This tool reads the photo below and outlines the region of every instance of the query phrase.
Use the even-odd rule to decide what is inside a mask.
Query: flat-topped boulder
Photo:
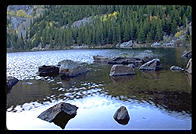
[[[124,125],[128,124],[128,123],[130,119],[128,112],[125,106],[121,106],[115,113],[113,117],[117,122]]]
[[[55,66],[48,66],[45,65],[41,66],[38,68],[39,76],[45,76],[43,77],[48,76],[57,76],[59,73],[59,68]]]
[[[39,118],[46,121],[51,122],[60,114],[64,114],[69,116],[73,116],[74,117],[77,113],[77,111],[78,107],[74,105],[68,103],[62,102],[59,103],[51,107],[45,111],[41,113],[38,117]]]
[[[134,75],[135,74],[134,69],[134,65],[132,64],[128,65],[116,64],[118,65],[113,65],[110,71],[110,76],[117,76],[130,75]]]
[[[6,85],[7,85],[9,91],[16,83],[17,85],[18,80],[19,81],[17,78],[10,76],[8,76],[6,81]]]
[[[104,63],[108,63],[108,61],[113,60],[111,58],[99,55],[95,55],[97,56],[93,56],[94,62]]]
[[[140,67],[139,69],[141,70],[148,71],[153,71],[160,70],[162,68],[160,62],[160,60],[158,59],[155,59],[151,60],[145,63],[141,66]]]
[[[89,71],[85,65],[86,65],[86,64],[78,62],[77,62],[70,60],[64,60],[58,63],[59,67],[60,65],[59,73],[61,77],[62,78],[71,77],[75,77],[79,75],[87,73]]]

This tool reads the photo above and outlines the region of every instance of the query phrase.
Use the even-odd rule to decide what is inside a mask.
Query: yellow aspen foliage
[[[12,11],[8,11],[7,14],[13,16],[15,16],[16,15],[14,11],[10,10]]]
[[[117,18],[117,15],[120,13],[116,11],[114,11],[114,12],[110,14],[106,14],[102,17],[102,21],[107,21],[109,19]]]
[[[22,10],[18,10],[16,14],[16,15],[20,17],[24,17],[29,18],[29,17],[26,13],[26,12]]]
[[[178,32],[175,34],[176,39],[177,38],[180,37],[182,35],[182,31]]]

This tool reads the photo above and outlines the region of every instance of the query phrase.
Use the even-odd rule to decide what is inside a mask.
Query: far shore
[[[116,47],[116,45],[109,44],[105,45],[95,46],[70,46],[58,48],[47,48],[49,49],[42,48],[38,48],[34,50],[30,49],[24,50],[14,50],[9,48],[8,47],[6,51],[7,53],[20,52],[28,52],[43,51],[47,51],[62,50],[70,50],[85,49],[133,49],[142,48],[140,49],[145,48],[143,49],[147,48],[145,49],[150,48],[173,48],[186,47],[190,47],[190,45],[182,46],[161,46],[163,45],[159,46],[153,46],[149,43],[144,43],[146,44],[139,44],[135,45],[131,48],[124,48]]]

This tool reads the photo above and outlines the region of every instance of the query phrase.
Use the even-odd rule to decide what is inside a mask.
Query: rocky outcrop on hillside
[[[81,20],[75,21],[71,26],[71,28],[78,27],[79,29],[82,25],[83,26],[88,23],[92,20],[92,16],[88,17],[86,17]]]
[[[10,5],[9,7],[8,5],[7,12],[7,19],[10,23],[11,27],[11,30],[13,30],[17,31],[18,37],[21,37],[21,34],[24,39],[26,37],[26,33],[29,26],[30,26],[31,20],[33,23],[34,18],[35,18],[41,14],[44,12],[42,11],[44,11],[42,6],[38,7],[40,6],[34,5],[36,6],[32,5]],[[21,15],[21,16],[18,15],[18,11],[25,11],[23,12],[27,15],[25,16]]]

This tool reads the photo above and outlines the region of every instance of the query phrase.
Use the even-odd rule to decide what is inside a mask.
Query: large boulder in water
[[[40,66],[38,70],[39,71],[39,75],[41,76],[45,76],[43,77],[48,76],[57,76],[59,73],[59,68],[55,66],[48,66],[42,65],[44,66]]]
[[[6,81],[6,85],[7,85],[9,91],[16,83],[17,85],[18,80],[19,81],[17,78],[10,76],[8,76]]]
[[[109,63],[107,62],[111,60],[112,59],[104,56],[96,55],[97,56],[93,56],[94,62],[105,63]]]
[[[188,62],[186,67],[186,71],[191,74],[192,74],[192,58],[190,58]]]
[[[128,112],[125,106],[121,106],[115,113],[113,117],[117,122],[124,125],[128,124],[128,123],[130,119]]]
[[[134,69],[132,64],[128,65],[123,65],[119,64],[117,65],[113,65],[110,72],[110,76],[115,76],[130,75],[134,75],[135,74]]]
[[[147,62],[141,66],[140,67],[139,69],[141,70],[150,71],[154,71],[162,69],[161,68],[160,60],[158,59],[154,59],[152,60],[151,60]]]
[[[61,102],[51,107],[45,111],[41,113],[38,117],[39,118],[46,121],[51,122],[60,114],[64,114],[69,116],[73,116],[74,117],[77,113],[77,109],[79,108],[74,105],[67,103]]]
[[[75,77],[79,75],[83,74],[89,71],[85,65],[84,63],[81,63],[70,60],[64,60],[58,63],[58,64],[60,67],[59,73],[61,77],[62,78],[71,77]]]

